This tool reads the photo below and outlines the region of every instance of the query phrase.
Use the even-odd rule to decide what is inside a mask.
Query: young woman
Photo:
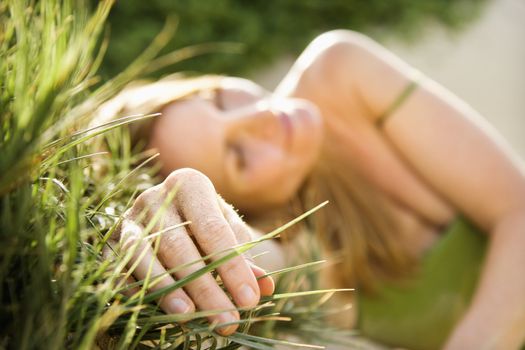
[[[470,107],[366,37],[349,31],[332,31],[317,38],[305,50],[273,94],[250,82],[239,78],[207,77],[192,79],[169,79],[128,89],[101,110],[102,119],[130,113],[162,112],[162,116],[133,130],[134,135],[147,140],[148,146],[159,150],[164,182],[140,194],[124,220],[119,237],[124,248],[136,243],[145,251],[133,275],[143,279],[151,263],[155,274],[254,238],[259,223],[275,217],[288,218],[327,199],[331,204],[312,217],[308,224],[336,262],[334,285],[358,288],[356,325],[367,336],[389,345],[418,348],[479,349],[517,349],[525,339],[525,188],[524,165],[485,121]],[[167,313],[215,309],[255,306],[261,296],[274,292],[271,278],[256,280],[264,271],[247,258],[238,257],[217,269],[233,299],[233,304],[210,275],[199,278],[183,290],[176,290],[159,301]],[[170,227],[187,220],[192,224],[163,232],[158,254],[141,238],[144,227],[176,186],[177,192],[156,228]],[[163,280],[156,288],[163,287],[201,267],[197,264]],[[270,243],[273,263],[283,260],[283,247]],[[234,312],[212,317],[211,321],[228,322],[240,317]],[[231,203],[247,218],[248,226],[226,202]],[[235,331],[236,325],[220,329],[225,335]]]

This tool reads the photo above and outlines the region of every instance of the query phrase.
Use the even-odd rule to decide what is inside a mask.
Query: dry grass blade
[[[128,83],[145,71],[176,29],[170,21],[156,39],[126,71],[98,87],[96,72],[108,43],[101,36],[113,1],[100,1],[90,13],[88,0],[8,0],[0,4],[0,105],[0,150],[0,238],[3,242],[0,252],[1,313],[0,347],[23,349],[91,349],[97,347],[105,349],[235,349],[242,342],[263,348],[274,346],[280,341],[243,335],[255,324],[293,323],[289,316],[280,314],[277,303],[264,302],[253,309],[240,309],[239,333],[232,339],[220,337],[205,317],[220,311],[201,311],[188,315],[165,315],[155,302],[160,296],[184,285],[266,240],[276,237],[284,230],[322,207],[326,202],[259,239],[201,259],[215,258],[213,262],[169,287],[148,294],[148,289],[162,277],[149,274],[145,280],[126,286],[121,277],[129,276],[132,270],[131,255],[114,251],[114,260],[108,259],[101,253],[121,221],[123,214],[140,190],[155,185],[155,168],[148,166],[156,156],[146,153],[130,154],[130,138],[126,126],[133,122],[155,117],[159,114],[127,116],[96,127],[89,127],[93,112]],[[206,44],[192,47],[161,57],[156,63],[162,66],[199,54],[216,50],[235,50],[226,44]],[[281,276],[298,271],[308,271],[316,262],[268,273]],[[166,229],[153,232],[154,221],[147,227],[146,240],[158,240]],[[102,136],[109,147],[105,152],[96,149],[91,139]],[[273,299],[281,301],[310,293],[279,293]],[[138,288],[139,292],[128,298],[122,294],[131,288]],[[94,157],[105,172],[94,171]],[[126,275],[124,267],[131,267]]]

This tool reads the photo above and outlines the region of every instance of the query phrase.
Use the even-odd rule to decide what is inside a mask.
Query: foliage
[[[130,152],[130,137],[123,125],[151,116],[124,116],[104,125],[90,127],[93,111],[146,69],[170,36],[170,26],[157,36],[153,43],[123,72],[96,88],[98,67],[107,42],[99,40],[112,1],[101,1],[92,15],[87,11],[86,0],[8,0],[0,4],[0,150],[0,294],[0,348],[33,349],[90,349],[94,348],[143,349],[234,349],[244,345],[264,350],[288,342],[245,334],[254,322],[288,320],[280,312],[294,313],[295,307],[287,304],[286,299],[327,292],[318,290],[292,293],[288,290],[263,300],[256,308],[242,311],[239,332],[228,338],[220,337],[206,321],[205,316],[214,312],[198,312],[188,315],[164,315],[154,301],[164,293],[180,287],[258,243],[252,242],[228,251],[225,255],[171,286],[149,295],[145,292],[160,276],[151,276],[130,286],[121,282],[132,272],[124,269],[135,247],[124,254],[107,242],[137,193],[155,183],[154,167],[148,166],[155,157],[149,153]],[[159,61],[169,65],[187,54],[162,56]],[[105,151],[101,152],[95,140],[105,137]],[[273,273],[283,274],[309,267],[308,265]],[[123,295],[133,286],[139,290],[130,296]],[[278,234],[284,227],[263,237],[269,239]],[[272,328],[265,327],[266,336],[274,336]],[[103,252],[114,249],[111,260]],[[152,239],[158,239],[161,233],[151,233]],[[184,325],[175,322],[189,320]]]
[[[243,44],[242,53],[223,51],[190,60],[176,66],[177,70],[243,75],[250,73],[286,53],[296,55],[317,35],[330,29],[345,28],[364,32],[378,39],[384,36],[394,36],[414,39],[431,20],[454,30],[460,29],[477,16],[486,0],[397,0],[393,1],[375,0],[281,0],[277,1],[259,0],[211,0],[177,1],[157,0],[153,1],[127,0],[118,2],[110,15],[111,33],[111,44],[103,69],[106,74],[117,72],[139,54],[167,19],[172,21],[177,17],[180,23],[177,34],[167,46],[167,51],[193,44],[207,42],[234,42]]]

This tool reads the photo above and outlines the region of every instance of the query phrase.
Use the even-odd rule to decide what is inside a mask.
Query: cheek
[[[254,144],[256,143],[246,146],[246,166],[243,172],[243,175],[247,183],[253,185],[267,185],[279,180],[284,174],[286,168],[286,164],[288,160],[282,149],[272,145],[263,143]]]
[[[234,189],[230,188],[226,197],[230,197],[232,203],[247,213],[257,213],[285,204],[293,197],[302,181],[303,177],[297,169],[296,164],[291,164],[291,156],[286,156],[282,155],[274,158],[270,157],[262,157],[257,159],[250,167],[244,171]]]
[[[246,185],[246,193],[250,196],[268,202],[272,202],[276,204],[281,204],[293,195],[299,181],[298,177],[299,173],[294,170],[295,166],[292,166],[290,157],[286,157],[282,153],[274,154],[274,158],[269,156],[255,161],[253,165],[246,171],[244,181]]]

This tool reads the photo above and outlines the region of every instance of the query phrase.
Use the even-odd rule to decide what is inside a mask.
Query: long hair
[[[328,154],[324,154],[298,193],[299,201],[307,208],[327,200],[331,203],[310,218],[310,226],[333,262],[329,275],[335,279],[330,282],[340,287],[357,287],[363,291],[372,292],[376,289],[378,280],[394,280],[407,275],[413,270],[416,258],[408,249],[390,207],[387,205],[386,198],[354,169],[346,163],[343,165]]]
[[[184,99],[201,92],[216,89],[222,76],[214,75],[208,75],[197,77],[186,77],[180,74],[173,74],[154,82],[146,81],[136,81],[130,84],[125,88],[115,97],[104,104],[97,110],[90,126],[98,126],[116,119],[133,115],[144,115],[161,112],[164,107],[173,102]],[[148,118],[129,124],[129,129],[132,141],[136,143],[140,141],[147,140],[150,134],[152,125],[155,118]]]
[[[414,265],[415,258],[409,251],[383,196],[350,166],[346,163],[343,165],[326,150],[287,209],[280,208],[263,219],[247,217],[248,223],[259,227],[289,219],[326,200],[330,201],[329,206],[311,216],[307,225],[296,230],[313,230],[334,263],[331,274],[335,279],[333,283],[339,286],[350,287],[356,286],[365,291],[373,291],[378,281],[386,279],[395,279],[408,273]],[[179,75],[174,75],[153,83],[143,82],[135,83],[122,91],[117,97],[107,103],[99,110],[95,123],[100,124],[127,115],[159,112],[168,104],[218,87],[221,76],[206,76],[195,78],[186,78]],[[132,143],[148,139],[155,118],[129,125]]]

